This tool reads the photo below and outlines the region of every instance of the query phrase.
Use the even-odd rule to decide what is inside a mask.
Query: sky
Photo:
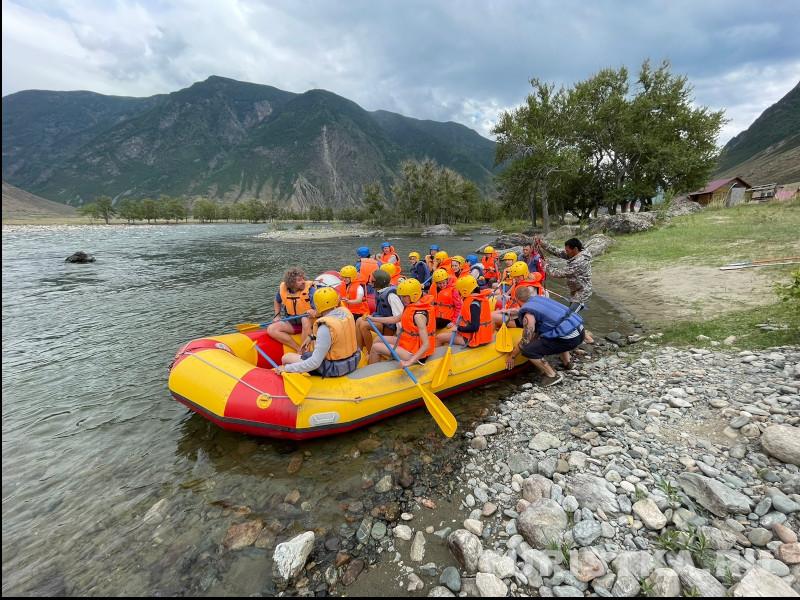
[[[274,1],[240,0],[2,0],[2,95],[28,89],[87,90],[110,95],[145,96],[176,91],[214,75],[268,85],[296,93],[320,87],[355,101],[367,110],[385,109],[416,118],[461,122],[488,137],[500,113],[520,105],[530,91],[531,77],[569,87],[606,67],[636,69],[648,58],[655,64],[669,59],[674,73],[688,76],[696,105],[725,110],[728,121],[718,139],[720,146],[745,128],[800,81],[800,0],[615,0],[298,0]]]

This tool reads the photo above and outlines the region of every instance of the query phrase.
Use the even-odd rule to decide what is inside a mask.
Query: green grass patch
[[[597,259],[597,263],[614,267],[679,265],[683,263],[699,265],[720,266],[727,263],[778,257],[800,255],[800,201],[748,205],[741,205],[733,208],[707,209],[699,213],[675,218],[665,225],[646,232],[616,237],[617,243],[609,249],[607,254]]]
[[[736,336],[735,346],[750,349],[766,348],[800,343],[800,309],[795,305],[788,303],[777,303],[743,311],[733,312],[702,322],[685,321],[676,323],[660,330],[663,334],[660,342],[669,345],[688,345],[698,347],[710,345],[710,341],[720,342],[731,335]],[[764,323],[787,328],[774,331],[766,331],[756,326]],[[705,342],[699,342],[696,338],[700,335],[708,336],[710,340]]]

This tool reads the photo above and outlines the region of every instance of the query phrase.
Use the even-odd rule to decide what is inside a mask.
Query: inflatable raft
[[[363,367],[344,377],[334,378],[310,377],[312,385],[304,401],[299,405],[294,405],[286,395],[282,377],[272,371],[268,363],[256,350],[255,344],[279,364],[285,348],[262,330],[221,335],[191,341],[179,350],[170,368],[169,389],[176,400],[224,429],[255,435],[294,440],[300,440],[343,433],[424,405],[419,390],[394,360]],[[445,383],[433,391],[442,398],[506,377],[527,367],[527,362],[520,354],[513,370],[506,370],[505,357],[491,344],[476,348],[453,347],[450,373]],[[446,350],[442,346],[425,363],[410,369],[427,388]],[[519,341],[521,329],[510,329],[515,344]]]

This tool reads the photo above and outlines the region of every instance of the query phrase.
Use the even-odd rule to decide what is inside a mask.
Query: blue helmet
[[[389,248],[391,247],[391,244],[388,242],[383,242],[381,246],[382,249]]]
[[[476,264],[478,261],[478,257],[474,254],[470,254],[466,256],[466,258],[467,262],[471,265]]]
[[[364,246],[357,248],[357,255],[362,258],[366,258],[370,256],[370,251],[368,247]]]
[[[430,250],[440,251],[440,247],[438,245],[434,244],[433,243],[430,247]]]

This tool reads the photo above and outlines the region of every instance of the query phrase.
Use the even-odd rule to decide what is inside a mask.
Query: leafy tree
[[[99,219],[101,217],[99,207],[96,202],[91,202],[93,203],[88,203],[78,209],[78,211],[81,215],[86,216],[93,220]]]
[[[139,212],[137,203],[132,198],[124,198],[118,202],[117,211],[119,217],[126,220],[129,223],[133,223],[138,217]]]
[[[112,199],[109,197],[104,195],[97,198],[96,201],[98,217],[104,219],[106,224],[109,224],[111,218],[116,215],[116,211],[113,206]]]

